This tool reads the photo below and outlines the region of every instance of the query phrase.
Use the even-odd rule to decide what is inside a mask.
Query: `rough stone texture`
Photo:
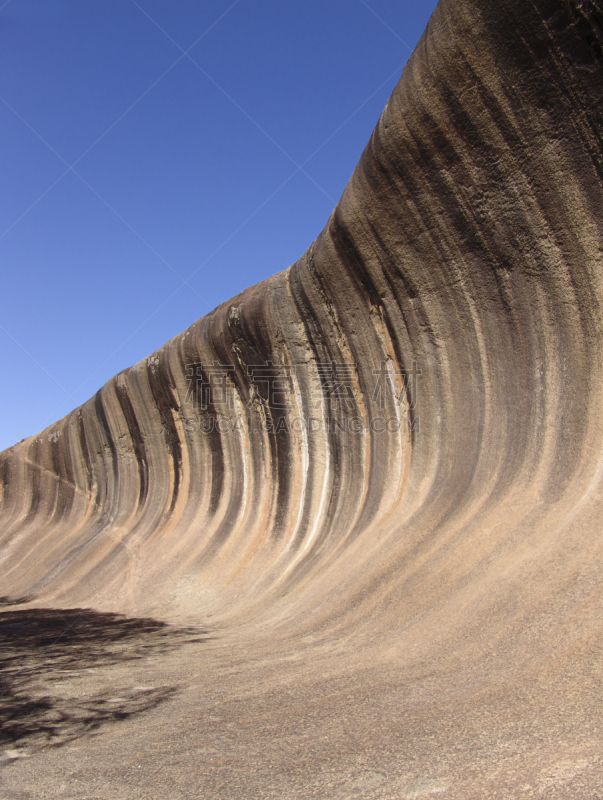
[[[324,231],[297,264],[218,307],[144,361],[112,378],[91,400],[48,429],[0,454],[2,595],[35,598],[24,606],[82,607],[210,625],[214,638],[136,667],[112,667],[104,681],[136,673],[135,679],[181,687],[174,699],[85,739],[23,759],[8,757],[5,797],[26,797],[205,798],[603,797],[600,724],[603,417],[602,411],[603,123],[603,9],[597,0],[441,0]],[[227,386],[233,404],[190,410],[187,364],[233,365]],[[332,411],[315,399],[319,363],[356,363],[350,402]],[[269,363],[297,366],[281,391],[288,408],[271,408],[258,394],[247,367]],[[389,370],[392,390],[374,397],[381,364]],[[278,432],[248,430],[247,416],[257,428],[271,420]],[[402,376],[415,363],[422,373],[415,384]],[[221,420],[222,432],[201,429],[208,419]]]

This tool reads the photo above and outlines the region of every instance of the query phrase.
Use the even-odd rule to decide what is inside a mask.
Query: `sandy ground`
[[[192,625],[166,628],[160,635],[148,630],[109,645],[106,624],[102,629],[104,639],[83,654],[77,622],[69,621],[52,629],[52,635],[62,636],[61,646],[40,655],[29,642],[40,668],[27,685],[28,698],[53,698],[52,708],[30,714],[28,732],[1,746],[0,799],[11,800],[58,798],[111,800],[217,798],[281,798],[386,799],[436,796],[453,800],[473,798],[603,798],[600,695],[595,682],[567,672],[554,680],[542,673],[510,674],[496,653],[489,664],[445,672],[426,663],[408,667],[403,654],[374,649],[371,659],[331,640],[300,643],[236,639],[227,631]],[[24,632],[10,630],[11,641]]]

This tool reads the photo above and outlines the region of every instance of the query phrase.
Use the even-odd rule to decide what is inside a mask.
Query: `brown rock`
[[[80,770],[78,797],[441,797],[600,797],[600,727],[603,413],[602,408],[603,10],[594,0],[441,0],[324,231],[297,264],[218,307],[144,361],[112,378],[92,399],[48,429],[0,454],[2,589],[7,598],[35,596],[26,606],[91,607],[101,611],[210,622],[217,638],[144,669],[142,675],[177,682],[182,694],[146,714],[147,728],[133,718],[70,750],[11,761],[7,773],[36,788],[36,797],[52,797],[66,763]]]

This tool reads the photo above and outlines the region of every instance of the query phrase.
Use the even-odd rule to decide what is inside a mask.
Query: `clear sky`
[[[435,5],[435,0],[105,0],[0,0],[0,120],[2,200],[0,206],[0,361],[3,381],[0,397],[0,450],[52,423],[89,398],[113,374],[143,358],[230,296],[295,262],[319,233],[340,195],[401,72]]]

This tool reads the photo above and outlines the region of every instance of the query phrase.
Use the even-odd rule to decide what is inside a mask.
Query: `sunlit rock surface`
[[[399,775],[373,755],[353,778],[346,746],[312,717],[305,700],[295,713],[310,737],[331,737],[334,760],[348,777],[326,789],[318,766],[288,784],[268,773],[245,785],[203,783],[207,797],[273,796],[412,797],[440,793],[446,797],[588,797],[602,782],[595,697],[601,676],[602,475],[603,63],[602,6],[594,0],[441,0],[325,229],[296,264],[223,304],[143,361],[111,379],[93,398],[58,423],[1,454],[1,595],[34,598],[30,603],[208,622],[222,632],[207,649],[217,681],[237,662],[250,685],[305,687],[301,674],[347,683],[327,719],[339,720],[348,697],[390,697],[387,711],[358,714],[358,752],[399,753]],[[275,737],[290,724],[283,698],[272,709]],[[282,753],[264,756],[283,764],[294,755],[285,736]],[[250,765],[239,755],[227,768],[245,774]],[[407,766],[414,757],[432,766],[420,772]],[[391,731],[407,731],[403,747]],[[171,701],[152,713],[168,715]],[[431,724],[435,743],[423,743]]]

